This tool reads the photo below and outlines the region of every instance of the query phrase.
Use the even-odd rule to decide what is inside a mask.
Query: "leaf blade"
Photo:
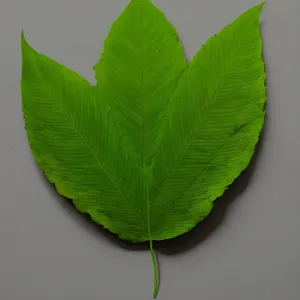
[[[128,202],[127,196],[121,190],[113,169],[119,162],[120,150],[113,147],[113,139],[107,140],[108,134],[119,136],[109,117],[110,109],[96,99],[98,95],[90,84],[76,73],[68,69],[34,50],[27,42],[22,32],[22,76],[21,81],[22,103],[26,128],[31,149],[37,162],[46,175],[50,182],[55,183],[57,189],[60,194],[73,200],[79,211],[90,214],[93,219],[121,237],[135,241],[135,237],[145,239],[146,221]],[[108,149],[113,158],[107,155]]]
[[[136,191],[133,201],[145,218],[148,225],[148,240],[151,240],[151,229],[149,215],[149,198],[148,193],[151,183],[151,164],[157,149],[161,126],[166,107],[177,86],[180,76],[187,66],[186,59],[175,29],[168,21],[162,12],[150,1],[132,0],[112,26],[104,44],[104,48],[100,60],[94,67],[98,87],[103,99],[112,107],[118,121],[120,132],[128,138],[128,143],[131,147],[132,154],[125,163],[127,167],[134,166],[135,177],[131,177],[129,186],[134,186]],[[120,176],[128,178],[127,174],[120,170]]]
[[[151,217],[153,225],[154,238],[158,240],[171,238],[182,234],[190,229],[207,216],[213,206],[213,200],[222,195],[226,188],[247,166],[253,153],[256,144],[263,124],[264,114],[263,107],[265,100],[265,79],[264,66],[262,58],[262,44],[259,26],[259,17],[263,3],[247,11],[205,44],[191,62],[180,83],[176,92],[169,105],[168,117],[164,130],[164,138],[161,142],[154,166],[154,181],[151,193]],[[242,132],[245,136],[246,142],[240,137]],[[188,100],[188,106],[184,100],[185,96]],[[198,84],[199,78],[203,84]]]

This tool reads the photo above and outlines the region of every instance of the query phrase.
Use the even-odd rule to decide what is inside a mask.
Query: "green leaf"
[[[147,228],[144,216],[139,215],[135,206],[130,203],[116,182],[122,158],[126,159],[127,152],[114,146],[115,141],[118,141],[117,146],[122,146],[122,137],[110,117],[111,110],[104,101],[96,97],[95,89],[84,79],[74,72],[55,62],[31,48],[22,35],[22,81],[21,79],[23,109],[28,137],[33,154],[50,181],[56,185],[58,192],[64,196],[74,200],[74,203],[80,211],[90,214],[94,221],[102,224],[113,232],[119,233],[124,238],[138,236],[137,240],[142,237],[147,238]]]
[[[79,211],[89,214],[92,219],[123,239],[135,242],[149,241],[154,269],[154,297],[157,291],[157,271],[152,241],[173,238],[188,231],[209,214],[214,202],[248,165],[259,137],[264,122],[265,77],[259,21],[262,4],[250,9],[206,43],[188,66],[175,29],[167,20],[161,11],[148,0],[132,0],[113,25],[104,44],[104,49],[99,62],[94,67],[97,85],[93,86],[78,74],[33,49],[22,35],[22,76],[21,81],[22,103],[28,138],[33,155],[51,183],[55,183],[58,193],[72,200]]]
[[[264,119],[265,87],[265,79],[264,64],[262,58],[262,41],[260,36],[259,21],[260,11],[263,3],[246,12],[218,34],[208,40],[191,62],[169,104],[165,125],[161,135],[161,142],[153,168],[153,180],[151,188],[151,226],[153,239],[162,240],[175,237],[189,230],[209,214],[212,208],[214,200],[223,194],[225,190],[239,175],[247,166],[252,156],[262,128]]]
[[[151,171],[151,163],[158,147],[158,139],[163,121],[164,113],[177,85],[181,75],[187,67],[186,59],[175,29],[166,19],[163,13],[154,6],[150,1],[136,0],[131,2],[113,25],[104,44],[104,50],[99,61],[94,67],[96,77],[102,98],[111,106],[119,121],[119,129],[128,139],[131,149],[134,153],[133,161],[127,163],[127,168],[138,164],[139,171],[129,179],[140,183],[130,182],[130,188],[133,184],[137,190],[139,185],[143,192],[133,198],[139,198],[138,209],[147,221],[147,208],[143,199],[147,198],[146,189],[152,184],[145,179]],[[124,189],[129,185],[126,167],[119,171],[121,177],[127,177]],[[149,240],[148,231],[145,237],[133,237],[128,232],[128,239]]]

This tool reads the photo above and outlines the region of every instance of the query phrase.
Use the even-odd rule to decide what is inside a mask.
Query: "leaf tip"
[[[28,43],[26,39],[24,34],[24,30],[22,28],[21,35],[21,44],[22,50],[26,45],[27,47]]]
[[[22,28],[21,33],[21,41],[24,42],[25,40],[24,31]]]
[[[258,9],[259,13],[260,12],[266,3],[266,1],[264,1],[262,2],[254,7],[254,8]]]
[[[24,31],[22,28],[21,35],[21,48],[23,53],[31,52],[34,53],[39,53],[30,45],[25,37]]]
[[[258,7],[263,8],[267,1],[264,1],[259,4],[258,3]]]

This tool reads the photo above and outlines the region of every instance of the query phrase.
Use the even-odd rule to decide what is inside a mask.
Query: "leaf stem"
[[[152,298],[156,298],[158,289],[158,274],[157,261],[155,252],[153,248],[153,243],[151,239],[150,242],[150,249],[152,260],[153,269],[154,277],[154,282]]]

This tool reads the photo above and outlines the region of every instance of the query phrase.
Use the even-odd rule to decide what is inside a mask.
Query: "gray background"
[[[22,118],[19,87],[20,71],[20,32],[23,27],[29,42],[40,51],[79,72],[93,82],[93,65],[97,60],[104,39],[110,26],[125,6],[128,0],[0,0],[0,217],[0,300],[89,300],[93,299],[114,300],[151,300],[152,282],[152,269],[150,255],[147,251],[129,251],[116,244],[79,215],[57,195],[53,189],[45,180],[36,166],[29,151]],[[300,81],[300,0],[269,0],[262,14],[262,30],[264,41],[264,53],[268,75],[268,115],[263,142],[250,172],[242,177],[232,188],[204,225],[199,227],[190,238],[194,247],[186,247],[185,251],[177,250],[188,241],[180,238],[175,255],[158,254],[161,273],[161,286],[158,298],[180,300],[292,300],[300,299],[299,281],[300,277],[300,192],[300,101],[299,97]],[[157,4],[177,28],[189,59],[193,56],[201,44],[244,11],[259,2],[251,0],[155,0]]]

